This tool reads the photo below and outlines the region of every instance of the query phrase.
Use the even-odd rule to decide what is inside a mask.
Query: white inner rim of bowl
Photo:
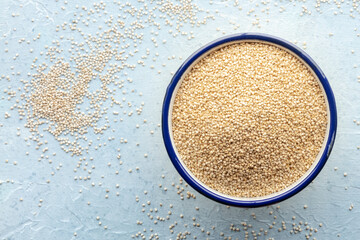
[[[216,194],[229,199],[246,201],[263,200],[277,196],[282,194],[292,189],[303,181],[314,170],[320,159],[325,149],[327,140],[329,136],[330,120],[330,111],[327,96],[324,89],[322,84],[317,76],[308,64],[304,60],[294,53],[288,49],[280,45],[265,41],[259,40],[250,40],[247,39],[243,40],[233,41],[226,43],[222,44],[213,48],[206,52],[194,61],[187,69],[182,76],[173,92],[169,107],[169,112],[168,119],[171,142],[175,152],[182,165],[188,174],[199,184],[203,187]],[[327,126],[324,140],[321,148],[313,164],[304,175],[295,182],[286,188],[278,192],[263,196],[259,197],[245,198],[237,197],[225,194],[222,193],[204,184],[188,169],[186,165],[182,160],[178,152],[174,143],[173,137],[172,124],[172,114],[173,106],[177,92],[184,78],[192,68],[195,65],[203,58],[210,54],[210,53],[228,45],[229,45],[241,42],[254,42],[263,43],[275,46],[286,51],[294,56],[298,59],[310,70],[313,75],[317,80],[322,90],[325,99],[327,110],[327,116],[328,122]]]

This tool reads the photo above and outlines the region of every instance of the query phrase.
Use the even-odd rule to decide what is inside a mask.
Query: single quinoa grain
[[[172,111],[172,129],[175,146],[185,165],[202,183],[224,194],[237,197],[259,197],[280,191],[294,183],[309,170],[320,150],[324,140],[327,124],[327,110],[324,96],[318,81],[307,67],[294,55],[276,46],[261,42],[239,42],[230,44],[210,53],[193,66],[191,70],[185,75],[176,95]]]

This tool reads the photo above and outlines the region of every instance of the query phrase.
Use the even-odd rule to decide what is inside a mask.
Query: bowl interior
[[[252,202],[262,200],[270,199],[278,196],[287,194],[290,190],[302,184],[315,170],[320,164],[320,160],[323,155],[327,145],[327,141],[329,137],[330,121],[330,110],[328,98],[323,85],[313,70],[303,59],[293,52],[286,48],[278,44],[262,40],[252,39],[246,39],[242,40],[239,40],[227,42],[216,46],[212,48],[204,53],[199,57],[193,61],[191,65],[186,69],[179,79],[173,92],[172,91],[171,99],[169,107],[168,120],[168,128],[172,146],[175,152],[177,158],[181,166],[188,176],[190,178],[193,180],[194,184],[203,189],[206,189],[208,193],[215,195],[224,199],[229,199],[235,201],[248,202]],[[185,76],[192,68],[195,65],[203,58],[212,52],[217,50],[225,46],[242,42],[258,42],[273,45],[286,51],[291,54],[297,58],[310,69],[313,75],[318,82],[322,90],[325,100],[327,111],[327,117],[328,121],[325,135],[323,143],[321,148],[315,160],[312,165],[309,169],[304,175],[291,185],[281,191],[260,197],[244,198],[227,195],[220,192],[211,188],[204,184],[197,178],[193,174],[187,167],[181,158],[178,152],[174,143],[173,137],[172,124],[172,113],[175,97],[180,86]],[[327,155],[330,153],[326,153]],[[191,183],[188,184],[192,185]]]

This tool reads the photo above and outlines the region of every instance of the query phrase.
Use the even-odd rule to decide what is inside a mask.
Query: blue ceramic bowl
[[[318,65],[302,50],[293,44],[277,37],[265,34],[255,33],[241,33],[227,36],[216,40],[199,49],[184,62],[177,71],[167,89],[163,104],[162,115],[162,133],[166,149],[173,164],[183,179],[196,190],[205,196],[224,204],[243,207],[257,207],[272,204],[286,199],[294,195],[306,187],[319,173],[325,164],[328,158],[332,148],[336,134],[337,122],[337,114],[336,105],[333,93],[328,81]],[[231,43],[241,42],[239,41],[256,42],[262,42],[274,45],[286,50],[296,56],[311,69],[322,87],[327,104],[328,122],[326,134],[321,150],[313,164],[303,177],[290,186],[283,190],[263,197],[245,198],[235,197],[223,194],[207,186],[197,179],[185,165],[178,154],[172,138],[172,124],[171,122],[172,108],[176,93],[181,83],[184,76],[198,60],[209,54],[211,52]]]

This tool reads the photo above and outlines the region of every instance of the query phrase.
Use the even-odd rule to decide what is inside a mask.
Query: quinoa
[[[192,67],[184,77],[176,95],[172,111],[172,128],[174,144],[182,160],[188,169],[205,185],[224,194],[236,197],[259,197],[278,192],[293,184],[306,173],[314,162],[323,144],[327,125],[327,110],[324,96],[317,79],[306,65],[294,55],[276,46],[261,42],[239,42],[230,44],[208,54]]]

